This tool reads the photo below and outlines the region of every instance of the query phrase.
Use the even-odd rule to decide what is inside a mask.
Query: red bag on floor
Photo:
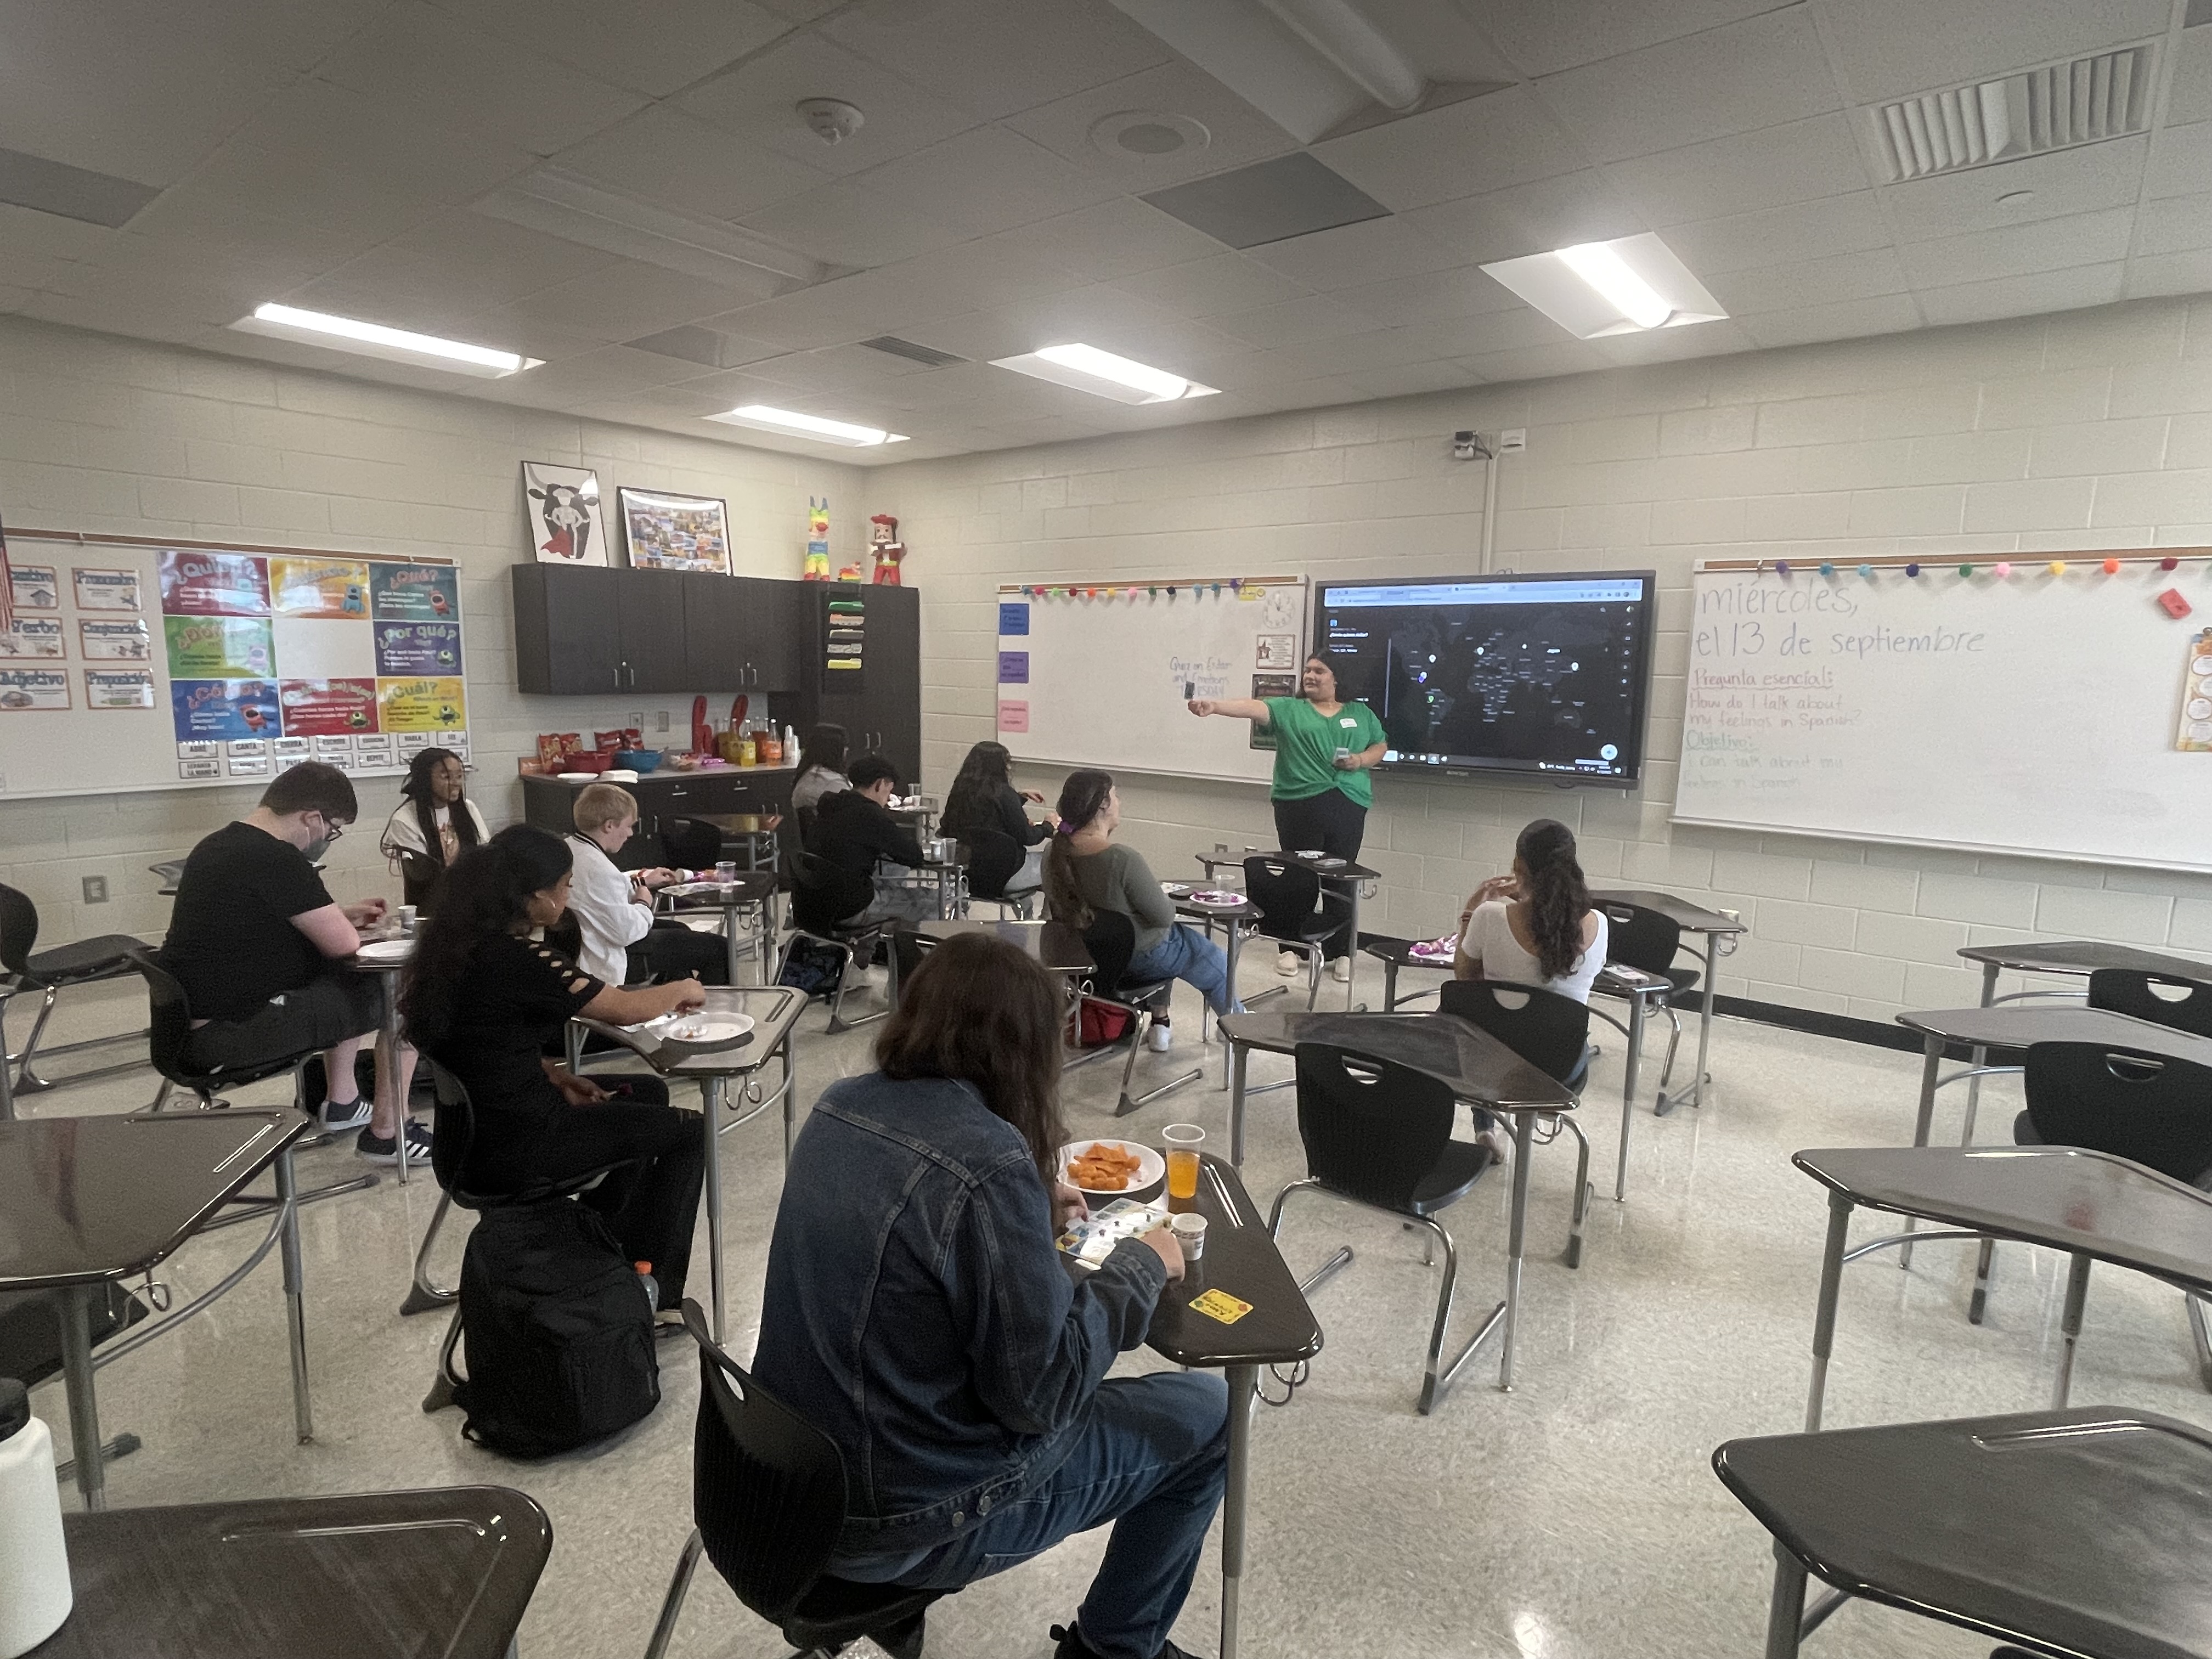
[[[1090,997],[1082,999],[1079,1017],[1079,1042],[1084,1048],[1101,1047],[1118,1041],[1127,1034],[1132,1018],[1125,1008]]]

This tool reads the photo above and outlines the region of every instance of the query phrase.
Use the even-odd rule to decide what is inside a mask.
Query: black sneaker
[[[373,1103],[365,1094],[344,1103],[324,1101],[319,1115],[321,1127],[327,1133],[358,1127],[368,1123],[373,1113]]]
[[[368,1161],[395,1165],[399,1162],[399,1150],[393,1138],[379,1138],[365,1127],[356,1140],[356,1152]],[[404,1133],[409,1164],[427,1164],[431,1160],[432,1133],[411,1118],[405,1121]]]
[[[1050,1626],[1048,1634],[1058,1644],[1054,1659],[1101,1659],[1101,1656],[1085,1641],[1076,1626]],[[1196,1659],[1170,1640],[1164,1643],[1153,1659]]]

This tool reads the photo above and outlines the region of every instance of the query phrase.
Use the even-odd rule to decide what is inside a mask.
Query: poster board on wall
[[[307,758],[325,760],[360,778],[403,774],[414,751],[433,743],[468,753],[468,714],[457,566],[353,553],[155,544],[11,532],[18,629],[0,638],[0,799],[252,783]]]

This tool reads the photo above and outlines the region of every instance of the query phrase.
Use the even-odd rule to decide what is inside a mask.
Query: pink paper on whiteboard
[[[1026,701],[1000,701],[997,706],[998,712],[997,728],[1003,732],[1027,732],[1030,729],[1030,708]]]

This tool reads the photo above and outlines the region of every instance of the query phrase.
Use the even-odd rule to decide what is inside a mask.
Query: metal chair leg
[[[668,1587],[644,1659],[663,1659],[676,1629],[704,1544],[702,1532],[695,1527],[685,1542]]]
[[[1577,1165],[1569,1241],[1564,1257],[1565,1265],[1572,1269],[1580,1267],[1584,1243],[1584,1228],[1594,1188],[1589,1176],[1592,1150],[1587,1134],[1571,1115],[1562,1114],[1550,1120],[1571,1132],[1578,1142]]]
[[[1424,1382],[1416,1411],[1422,1415],[1429,1415],[1474,1346],[1473,1343],[1446,1369],[1442,1368],[1442,1354],[1455,1289],[1456,1268],[1456,1249],[1449,1232],[1431,1218],[1422,1218],[1444,1248],[1444,1263],[1432,1332],[1426,1358]]]
[[[9,1064],[15,1067],[13,1088],[15,1093],[34,1092],[52,1085],[35,1077],[31,1069],[31,1063],[58,999],[58,987],[47,986],[43,992],[40,1006],[29,1036],[21,1051],[14,1056],[5,1054],[4,1041],[0,1041],[0,1064]]]
[[[1671,1030],[1658,1086],[1658,1094],[1663,1097],[1682,1037],[1682,1028],[1679,1015],[1670,1003],[1662,1003],[1661,1006],[1669,1020]]]
[[[1133,1097],[1128,1092],[1134,1066],[1144,1048],[1144,1034],[1157,1018],[1147,1009],[1132,1028],[1131,1044],[1122,1078],[1115,1115],[1118,1117],[1128,1115],[1157,1098],[1202,1077],[1203,1067],[1193,1069],[1157,1086],[1144,1094]]]
[[[422,1401],[421,1409],[427,1414],[434,1413],[455,1403],[457,1387],[462,1379],[453,1369],[453,1358],[462,1331],[462,1316],[460,1307],[455,1304],[447,1332],[441,1342],[437,1364],[437,1373],[431,1388]]]
[[[428,1260],[451,1207],[450,1195],[442,1192],[416,1257],[410,1290],[398,1310],[402,1317],[453,1304],[457,1300],[458,1290],[438,1287],[429,1277]]]
[[[1973,1291],[1970,1303],[1969,1323],[1979,1326],[1984,1321],[1990,1283],[1996,1239],[1985,1237],[1982,1239],[1978,1253]]]
[[[2212,1334],[2208,1334],[2206,1317],[2202,1301],[2193,1293],[2185,1292],[2185,1306],[2193,1344],[2196,1352],[2201,1384],[2209,1391],[2212,1391]]]

